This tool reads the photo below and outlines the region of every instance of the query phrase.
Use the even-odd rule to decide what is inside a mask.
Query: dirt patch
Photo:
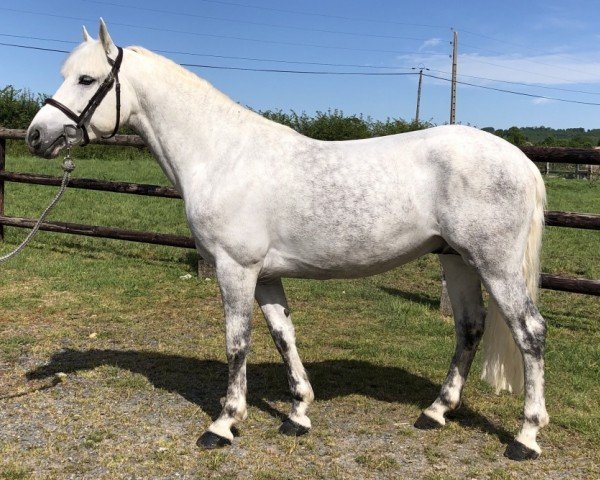
[[[0,433],[0,478],[112,479],[141,478],[260,478],[367,478],[477,478],[594,478],[597,474],[597,452],[574,445],[543,442],[544,455],[539,461],[518,464],[501,456],[511,432],[467,407],[441,431],[420,431],[411,426],[424,402],[419,393],[386,392],[380,382],[406,380],[428,392],[435,388],[429,381],[397,369],[344,360],[306,363],[318,396],[311,413],[314,429],[308,436],[296,440],[275,433],[288,408],[283,367],[277,363],[252,363],[249,367],[249,416],[232,448],[215,452],[198,451],[194,440],[218,413],[220,393],[225,392],[226,366],[222,361],[147,350],[98,348],[90,349],[62,349],[49,358],[22,356],[15,364],[3,364],[0,371],[2,426]],[[373,373],[367,384],[363,378],[351,378],[352,373],[361,377],[369,368]]]

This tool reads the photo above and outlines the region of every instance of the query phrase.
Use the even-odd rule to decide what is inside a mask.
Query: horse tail
[[[494,299],[490,297],[483,341],[484,360],[481,378],[490,384],[498,394],[502,390],[506,390],[512,393],[521,393],[524,385],[524,372],[522,355],[517,346],[505,320],[503,319],[498,306]],[[541,175],[535,164],[527,159],[535,177],[534,210],[529,229],[525,251],[522,263],[523,273],[531,301],[536,302],[539,284],[541,242],[544,224],[544,210],[546,202],[546,195],[544,183]]]

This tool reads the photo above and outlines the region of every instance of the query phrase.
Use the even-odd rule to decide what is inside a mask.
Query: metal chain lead
[[[42,213],[39,219],[34,226],[31,231],[19,246],[12,251],[4,255],[0,256],[0,264],[9,260],[23,250],[36,234],[44,220],[60,199],[64,193],[69,182],[71,173],[75,167],[70,155],[71,146],[67,143],[66,152],[62,166],[63,172],[63,176],[60,188],[55,197]]]

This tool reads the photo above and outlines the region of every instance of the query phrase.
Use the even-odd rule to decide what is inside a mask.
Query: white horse
[[[525,391],[523,427],[504,453],[514,459],[536,458],[541,453],[535,436],[548,422],[544,396],[544,365],[545,323],[534,304],[537,288],[545,190],[539,171],[519,149],[492,135],[465,126],[443,126],[416,132],[373,139],[338,142],[316,141],[268,120],[240,106],[200,78],[167,59],[139,47],[117,48],[101,19],[99,40],[93,40],[84,29],[84,42],[73,51],[62,68],[64,82],[49,103],[39,111],[29,127],[27,141],[31,152],[48,158],[57,156],[67,142],[78,143],[112,133],[119,122],[132,126],[141,136],[184,199],[187,218],[200,255],[214,263],[224,305],[229,373],[227,393],[221,414],[197,441],[206,449],[231,444],[233,424],[246,418],[246,359],[249,349],[253,297],[258,301],[287,370],[293,402],[292,411],[279,430],[285,434],[300,435],[312,428],[306,410],[315,397],[298,353],[281,277],[297,277],[319,279],[360,277],[380,273],[428,253],[439,253],[446,275],[456,326],[456,350],[438,398],[421,415],[414,426],[421,428],[443,427],[445,413],[459,407],[463,386],[485,326],[486,345],[483,376],[498,390]],[[491,298],[486,318],[480,285],[484,285]]]

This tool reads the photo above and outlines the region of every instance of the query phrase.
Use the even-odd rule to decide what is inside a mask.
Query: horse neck
[[[194,169],[205,167],[231,157],[232,146],[239,145],[244,137],[249,138],[254,137],[249,131],[254,128],[256,123],[266,123],[261,117],[237,104],[202,79],[181,73],[175,67],[156,59],[136,55],[128,65],[135,74],[128,77],[137,97],[137,106],[133,108],[130,123],[142,137],[173,184],[182,191],[186,178],[191,178]]]

